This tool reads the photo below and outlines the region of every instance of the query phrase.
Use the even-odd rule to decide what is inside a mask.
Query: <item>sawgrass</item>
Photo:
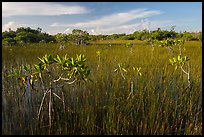
[[[191,88],[188,87],[187,77],[183,74],[181,70],[175,70],[173,66],[169,65],[169,58],[179,55],[176,53],[169,53],[166,48],[156,47],[153,50],[143,42],[134,43],[133,47],[124,47],[126,41],[120,42],[120,45],[96,45],[78,46],[66,45],[65,49],[61,50],[58,44],[47,44],[43,45],[35,44],[22,47],[3,47],[2,52],[2,134],[50,134],[81,135],[86,134],[91,135],[106,134],[111,135],[126,134],[139,135],[188,134],[186,135],[202,134],[202,100],[201,73],[202,43],[197,41],[195,42],[186,42],[183,54],[190,57],[191,77]],[[21,95],[25,89],[19,83],[18,79],[14,77],[6,77],[11,72],[12,68],[24,64],[33,64],[38,62],[37,57],[41,57],[46,54],[59,55],[67,55],[74,58],[76,54],[84,54],[87,58],[87,64],[91,70],[90,78],[94,81],[86,83],[81,82],[66,86],[55,91],[62,97],[61,90],[65,92],[65,109],[62,102],[56,98],[53,99],[53,103],[52,128],[49,127],[48,112],[48,99],[47,97],[42,112],[40,122],[37,118],[37,114],[43,95],[40,89],[31,91],[31,101],[27,102],[25,97]],[[129,71],[124,73],[125,80],[119,73],[115,73],[114,69],[118,67],[118,63],[122,63],[124,68]],[[142,76],[136,75],[131,69],[132,66],[141,67]],[[96,53],[97,51],[101,51],[100,60]],[[75,98],[70,94],[75,95]]]

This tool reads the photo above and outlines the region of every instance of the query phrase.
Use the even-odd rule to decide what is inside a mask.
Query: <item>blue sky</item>
[[[176,26],[175,30],[179,32],[180,31],[202,31],[202,2],[2,2],[2,31],[8,30],[10,28],[14,30],[19,27],[30,27],[35,29],[39,27],[45,32],[50,34],[65,33],[70,33],[74,29],[80,29],[88,31],[91,34],[103,34],[124,33],[128,34],[136,31],[145,29],[152,30],[159,28],[167,30],[171,29],[171,26],[175,25]]]

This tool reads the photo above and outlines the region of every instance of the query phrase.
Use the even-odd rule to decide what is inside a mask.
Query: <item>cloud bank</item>
[[[106,27],[120,25],[126,23],[135,19],[150,17],[150,16],[157,15],[161,14],[161,12],[157,10],[138,9],[137,9],[135,10],[131,10],[126,12],[116,13],[110,15],[104,16],[96,20],[92,20],[87,22],[81,22],[73,24],[63,24],[56,22],[51,24],[50,26],[55,27],[78,27],[83,28],[100,27]]]
[[[86,8],[82,6],[75,5],[75,6],[62,5],[62,4],[47,2],[2,2],[2,16],[5,17],[15,16],[30,15],[36,15],[45,16],[58,15],[75,14],[84,14],[89,12],[90,11]]]
[[[149,29],[150,23],[148,20],[141,20],[144,22],[139,22],[139,20],[149,17],[162,14],[162,12],[158,10],[148,10],[143,8],[141,9],[137,9],[131,10],[124,12],[114,13],[104,16],[101,17],[97,19],[84,22],[80,22],[72,24],[64,24],[57,22],[52,23],[50,26],[54,28],[55,27],[64,27],[69,28],[88,29],[91,34],[104,34],[123,33],[131,33],[138,29]],[[135,20],[138,19],[136,23],[134,23],[130,24],[130,22]]]
[[[21,24],[14,21],[9,21],[9,22],[3,25],[2,26],[2,32],[7,31],[10,29],[13,30],[15,30],[20,27],[30,27],[36,29],[38,28],[38,25],[34,24]]]

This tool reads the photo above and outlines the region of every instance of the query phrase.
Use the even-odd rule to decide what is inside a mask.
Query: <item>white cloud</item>
[[[89,22],[81,22],[73,24],[66,24],[54,23],[49,26],[56,27],[78,27],[83,28],[100,27],[107,27],[119,25],[126,23],[135,19],[150,17],[150,16],[157,15],[161,14],[161,12],[157,10],[156,10],[138,9],[137,10],[133,10],[125,12],[120,13],[116,13],[102,17],[100,19],[88,21]]]
[[[92,34],[113,34],[120,33],[120,34],[122,33],[131,34],[135,32],[136,31],[144,30],[145,29],[150,30],[154,30],[158,28],[166,29],[170,29],[174,24],[174,22],[170,20],[153,20],[153,21],[146,19],[142,19],[140,22],[132,24],[125,25],[111,26],[113,27],[103,28],[101,27],[100,29],[99,27],[96,29],[92,29],[89,31],[91,35]],[[92,31],[93,30],[95,31]]]
[[[171,29],[171,25],[172,26],[176,24],[175,21],[169,20],[150,20],[146,18],[142,19],[137,21],[137,22],[130,24],[114,25],[116,26],[107,27],[101,26],[103,27],[96,26],[98,27],[84,28],[78,28],[86,31],[93,35],[104,34],[106,35],[122,33],[131,34],[135,32],[136,31],[140,31],[145,29],[150,30],[156,30],[157,28],[166,29]],[[64,31],[63,28],[63,26],[60,26],[49,29],[53,32],[50,34],[54,34],[59,33],[60,30],[62,30],[61,32],[64,33],[71,33],[71,32],[73,28],[64,29]]]
[[[69,6],[55,3],[37,2],[2,2],[2,16],[5,17],[15,16],[26,15],[57,15],[74,14],[82,14],[87,13],[90,11],[86,8],[81,6],[74,5],[76,6]]]
[[[62,24],[57,23],[53,23],[49,26],[54,27],[58,27]]]
[[[147,19],[143,19],[145,20],[141,20],[142,25],[143,29],[145,29],[149,30],[150,28],[150,26],[151,22]]]
[[[15,26],[15,22],[11,21],[6,24],[2,26],[2,31],[4,31],[8,30],[10,29],[8,28],[13,29],[17,26]]]
[[[22,27],[29,27],[34,29],[38,29],[36,28],[40,27],[34,24],[23,24],[17,23],[13,21],[9,21],[9,22],[3,25],[2,26],[2,32],[10,30],[9,29],[10,27],[10,29],[15,31],[17,28]]]
[[[137,30],[137,26],[141,25],[139,24],[141,23],[135,23],[137,24],[122,25],[117,26],[109,28],[100,28],[102,29],[98,28],[98,30],[94,32],[97,34],[108,34],[109,36],[109,34],[124,33],[129,34],[127,33],[132,33]]]
[[[136,31],[140,31],[145,29],[150,30],[156,30],[157,28],[166,29],[170,29],[175,23],[173,21],[169,20],[155,20],[151,21],[151,20],[144,18],[146,19],[141,19],[141,20],[135,23],[131,24],[127,24],[119,25],[108,27],[95,27],[83,29],[81,30],[85,30],[89,32],[89,34],[95,35],[102,34],[108,34],[106,35],[122,33],[131,34],[135,32]],[[72,29],[69,28],[64,31],[65,32],[61,31],[64,33],[71,33]],[[58,32],[60,28],[56,27],[56,33],[58,29]],[[55,28],[52,28],[53,32],[55,29]],[[55,32],[51,33],[54,34],[54,33]]]
[[[68,28],[62,33],[68,34],[72,33],[72,30]]]

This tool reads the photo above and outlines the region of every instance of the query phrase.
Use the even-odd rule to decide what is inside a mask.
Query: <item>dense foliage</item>
[[[153,37],[158,40],[163,40],[169,38],[173,38],[184,37],[188,39],[189,40],[194,40],[198,41],[198,40],[202,41],[202,32],[197,33],[183,32],[177,33],[179,32],[174,31],[175,26],[174,25],[170,31],[166,30],[161,30],[159,27],[157,30],[149,31],[148,30],[136,31],[135,32],[131,34],[127,34],[123,33],[124,34],[101,35],[103,34],[95,35],[91,35],[86,31],[85,31],[78,29],[73,29],[71,34],[65,34],[59,33],[55,35],[50,35],[44,32],[43,33],[41,28],[37,28],[36,30],[29,27],[26,28],[22,27],[16,29],[18,30],[14,31],[10,29],[9,30],[9,31],[2,32],[2,44],[5,45],[11,45],[9,46],[16,45],[23,45],[27,43],[47,43],[58,42],[61,44],[69,43],[77,45],[85,45],[90,44],[91,41],[106,40],[146,40],[150,38],[151,37]]]
[[[30,27],[24,28],[25,27],[20,27],[19,29],[18,27],[16,31],[14,31],[10,29],[8,30],[10,31],[6,31],[2,33],[2,44],[5,45],[11,45],[9,46],[16,45],[23,45],[27,43],[37,43],[41,42],[46,43],[53,41],[52,42],[56,41],[54,36],[50,35],[41,31],[43,30],[40,28],[36,29],[38,30],[32,29]]]

